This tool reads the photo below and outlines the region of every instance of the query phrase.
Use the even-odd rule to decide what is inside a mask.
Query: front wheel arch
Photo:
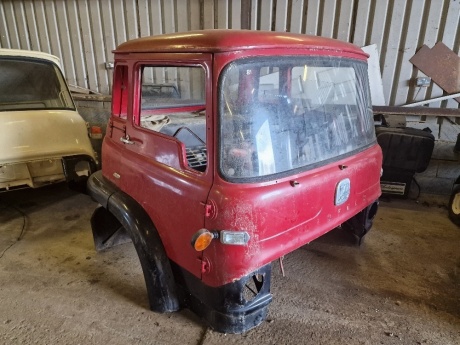
[[[113,185],[102,176],[101,171],[90,176],[88,183],[88,191],[93,198],[102,205],[93,214],[91,222],[96,249],[104,249],[110,246],[101,247],[100,243],[106,243],[112,237],[114,241],[113,245],[125,240],[128,234],[134,245],[140,261],[144,276],[151,310],[158,312],[172,312],[180,308],[176,286],[169,259],[157,230],[147,213],[136,201]]]

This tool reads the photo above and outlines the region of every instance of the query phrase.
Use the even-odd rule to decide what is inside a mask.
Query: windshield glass
[[[40,61],[7,57],[9,58],[0,58],[0,111],[15,110],[48,109],[75,109],[73,102],[61,73],[57,66],[47,61]]]
[[[336,157],[346,155],[369,146],[375,139],[366,64],[348,59],[329,57],[276,57],[239,60],[233,62],[226,67],[220,79],[220,171],[227,180],[239,180],[261,178],[276,174],[281,175],[312,168],[329,162]]]

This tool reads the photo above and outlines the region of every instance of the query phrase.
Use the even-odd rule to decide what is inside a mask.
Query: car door
[[[169,258],[180,267],[200,278],[203,265],[201,255],[195,251],[190,244],[191,236],[204,226],[207,196],[211,187],[213,175],[209,158],[212,151],[212,121],[211,112],[212,106],[210,74],[211,55],[181,55],[180,58],[174,54],[158,54],[144,62],[136,64],[134,68],[133,121],[128,124],[125,136],[125,150],[123,156],[123,188],[140,203],[149,214],[158,230]]]

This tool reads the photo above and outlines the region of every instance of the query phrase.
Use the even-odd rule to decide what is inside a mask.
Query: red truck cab
[[[92,227],[96,248],[100,250],[129,239],[133,241],[142,264],[151,309],[159,312],[172,311],[184,306],[199,314],[211,327],[220,332],[241,333],[264,321],[271,298],[270,289],[271,262],[306,244],[338,226],[348,229],[360,240],[369,230],[378,208],[382,155],[375,137],[367,70],[367,55],[354,45],[330,39],[304,35],[273,32],[223,30],[204,30],[142,38],[122,43],[115,51],[112,111],[102,149],[102,170],[91,176],[87,185],[90,195],[101,204],[92,216]]]

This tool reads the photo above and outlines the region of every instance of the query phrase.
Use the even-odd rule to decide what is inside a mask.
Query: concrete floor
[[[94,249],[89,220],[96,205],[89,197],[71,192],[63,184],[36,190],[26,190],[0,194],[0,344],[295,344],[460,344],[460,229],[448,221],[445,200],[383,200],[375,224],[361,247],[357,247],[338,229],[285,257],[284,264],[286,276],[282,276],[277,263],[273,264],[272,291],[274,299],[269,308],[268,319],[260,326],[242,335],[227,335],[213,332],[187,309],[171,314],[157,314],[149,311],[145,287],[139,263],[132,244],[126,244],[98,254]]]

